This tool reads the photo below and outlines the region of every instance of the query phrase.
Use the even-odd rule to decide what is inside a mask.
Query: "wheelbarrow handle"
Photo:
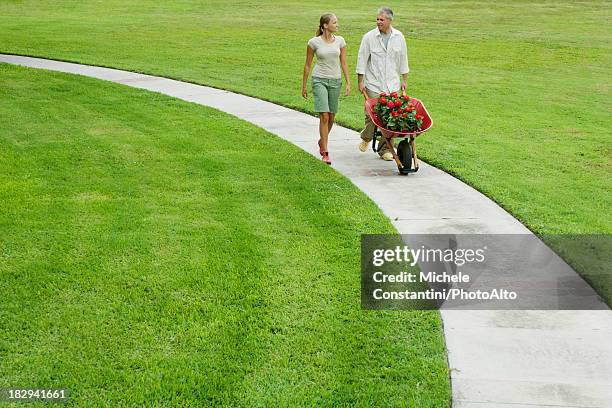
[[[365,90],[361,91],[362,94],[363,95],[365,100],[367,100],[369,98]],[[401,94],[403,96],[407,96],[407,94],[405,90],[403,90]]]

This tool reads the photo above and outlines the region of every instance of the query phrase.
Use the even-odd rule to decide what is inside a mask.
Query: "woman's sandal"
[[[331,165],[331,161],[329,157],[329,153],[328,152],[323,150],[321,146],[321,140],[318,141],[319,148],[319,152],[322,157],[322,161],[329,165]]]
[[[331,165],[331,160],[328,152],[322,152],[322,161],[329,165]]]

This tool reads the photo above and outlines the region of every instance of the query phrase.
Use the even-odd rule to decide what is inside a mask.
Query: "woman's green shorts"
[[[314,100],[314,112],[325,112],[338,113],[338,104],[342,81],[340,78],[336,79],[312,77],[312,89]]]

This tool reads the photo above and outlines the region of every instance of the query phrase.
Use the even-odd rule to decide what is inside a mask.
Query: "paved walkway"
[[[588,311],[478,311],[442,310],[453,391],[453,406],[460,408],[505,407],[612,407],[612,314],[585,283],[571,271],[563,278],[572,280],[573,287],[579,287],[582,293],[581,304],[606,310]],[[332,153],[333,167],[348,178],[375,201],[399,232],[404,234],[429,233],[461,234],[468,233],[520,234],[529,232],[523,225],[482,194],[440,170],[423,163],[418,173],[407,176],[398,176],[394,163],[384,162],[371,153],[361,153],[357,151],[358,135],[354,131],[337,126],[332,131],[329,148]],[[162,93],[188,101],[216,108],[253,123],[319,157],[316,143],[318,119],[271,103],[221,90],[158,77],[111,69],[32,58],[0,54],[0,62],[16,64],[83,75]]]

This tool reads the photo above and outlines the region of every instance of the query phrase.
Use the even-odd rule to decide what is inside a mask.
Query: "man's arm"
[[[363,82],[364,75],[362,74],[358,74],[358,87],[361,93],[365,91],[365,86]]]
[[[408,73],[404,73],[406,74],[402,74],[401,89],[402,92],[405,92],[407,87],[407,85]]]
[[[405,39],[402,35],[402,40],[401,42],[402,46],[402,50],[400,58],[400,72],[402,77],[401,86],[401,92],[405,92],[407,85],[408,76],[409,70],[408,61],[407,48]]]
[[[357,64],[356,71],[358,75],[358,87],[360,92],[364,92],[365,88],[363,81],[364,75],[366,71],[368,62],[370,55],[370,47],[365,35],[364,35],[361,42],[358,54]]]

